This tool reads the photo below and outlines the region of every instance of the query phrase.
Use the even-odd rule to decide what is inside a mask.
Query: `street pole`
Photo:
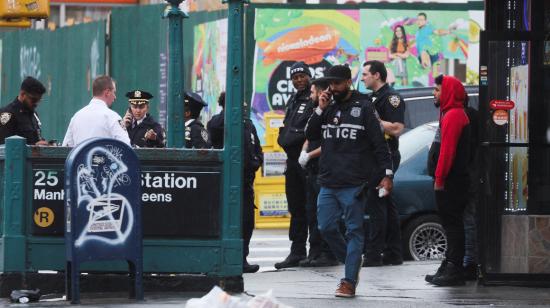
[[[242,149],[243,139],[243,115],[244,89],[243,85],[244,67],[244,4],[247,0],[224,0],[223,3],[229,3],[228,14],[227,74],[226,85],[225,120],[223,164],[223,177],[224,181],[223,190],[223,217],[224,223],[222,229],[224,240],[232,240],[241,239],[241,223],[240,225],[242,195],[243,175],[242,165],[243,161]],[[228,274],[242,274],[242,263],[235,273],[225,273]],[[242,250],[239,250],[240,256],[242,256]],[[238,247],[242,249],[242,244]]]
[[[167,123],[167,147],[172,147],[181,148],[184,144],[184,115],[183,92],[184,79],[183,70],[183,26],[182,28],[183,19],[189,16],[179,9],[179,5],[185,0],[166,0],[170,5],[170,9],[166,12],[164,17],[169,17],[169,82],[168,89],[169,93],[168,98]]]

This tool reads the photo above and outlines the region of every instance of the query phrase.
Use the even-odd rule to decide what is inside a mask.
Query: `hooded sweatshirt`
[[[435,181],[438,186],[444,186],[447,178],[451,175],[467,175],[467,166],[470,161],[470,137],[469,120],[465,112],[463,103],[465,98],[466,93],[464,87],[458,79],[450,76],[444,76],[443,79],[440,98],[440,108],[441,116],[440,120],[441,140],[441,145],[435,173]]]

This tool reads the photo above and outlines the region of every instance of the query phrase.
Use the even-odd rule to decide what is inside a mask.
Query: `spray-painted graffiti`
[[[39,79],[41,74],[40,63],[40,54],[36,46],[29,47],[22,45],[20,51],[20,76],[22,80],[27,76],[31,76]]]
[[[90,55],[90,68],[91,80],[94,80],[99,74],[98,70],[99,70],[100,65],[99,60],[100,56],[98,40],[99,33],[94,40],[91,46]]]
[[[126,197],[113,191],[115,187],[131,185],[130,177],[125,173],[129,170],[122,158],[122,149],[109,145],[105,147],[96,147],[89,151],[85,163],[78,166],[77,181],[78,188],[77,201],[77,207],[85,206],[89,214],[87,223],[74,245],[78,247],[89,241],[94,240],[113,245],[124,243],[130,234],[134,223],[134,215],[130,204]]]

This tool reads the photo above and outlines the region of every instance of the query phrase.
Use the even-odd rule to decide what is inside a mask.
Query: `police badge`
[[[4,112],[0,114],[0,123],[3,125],[7,124],[10,121],[12,114],[8,112]]]
[[[350,112],[350,115],[354,117],[359,117],[361,113],[361,108],[359,107],[353,107]]]
[[[389,101],[391,105],[395,108],[397,108],[399,106],[400,102],[400,97],[396,95],[393,95],[389,97]]]
[[[201,130],[201,136],[205,142],[208,142],[209,136],[208,137],[208,132],[205,130]]]

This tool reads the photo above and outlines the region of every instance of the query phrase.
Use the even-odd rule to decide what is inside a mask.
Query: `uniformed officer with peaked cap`
[[[206,102],[196,93],[188,91],[184,93],[185,115],[185,141],[186,148],[193,148],[200,149],[211,148],[211,144],[208,132],[202,123],[198,120],[201,111],[203,107],[207,106]]]
[[[133,90],[126,93],[130,106],[123,120],[127,130],[132,146],[154,148],[152,147],[161,148],[165,147],[165,132],[161,125],[155,121],[153,117],[148,113],[149,109],[149,101],[154,97],[149,92],[138,90]]]

